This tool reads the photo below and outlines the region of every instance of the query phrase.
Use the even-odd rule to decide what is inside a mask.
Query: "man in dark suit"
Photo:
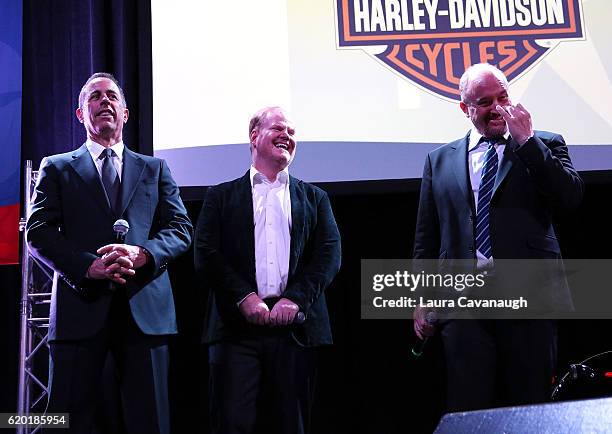
[[[112,351],[120,377],[123,409],[128,433],[169,433],[167,384],[168,362],[168,336],[177,332],[173,298],[167,270],[168,263],[187,250],[191,241],[192,226],[166,163],[162,160],[133,152],[123,145],[122,131],[129,114],[122,89],[111,74],[97,73],[89,78],[81,90],[76,115],[87,131],[87,142],[75,151],[48,157],[42,161],[27,224],[27,240],[31,253],[54,270],[49,330],[51,369],[48,412],[69,412],[71,433],[90,433],[100,387],[100,379],[107,352]],[[129,231],[123,242],[118,243],[112,226],[119,217],[129,222]]]
[[[414,259],[473,260],[477,271],[487,270],[490,282],[498,286],[508,285],[514,276],[504,275],[495,261],[510,259],[543,259],[541,269],[551,290],[538,305],[546,311],[571,310],[573,306],[566,280],[562,276],[562,264],[559,246],[552,224],[553,210],[575,207],[582,198],[583,182],[573,167],[563,138],[557,134],[533,130],[530,114],[521,104],[513,105],[508,94],[508,81],[502,72],[489,64],[477,64],[468,69],[460,80],[461,109],[473,124],[471,131],[463,138],[430,152],[426,160],[422,181],[414,250]],[[447,366],[448,389],[447,400],[448,410],[455,411],[545,401],[549,398],[556,357],[556,329],[553,320],[465,320],[455,319],[440,324]],[[420,338],[434,334],[435,325],[428,322],[426,309],[418,308],[414,316],[414,330]]]
[[[250,170],[242,177],[209,189],[197,224],[195,244],[195,265],[197,274],[210,290],[208,309],[205,321],[204,341],[209,344],[211,421],[214,433],[252,433],[257,420],[260,424],[262,412],[257,411],[263,395],[267,396],[267,424],[282,434],[308,432],[315,371],[314,346],[332,343],[330,327],[324,291],[340,268],[340,238],[328,197],[324,191],[289,175],[288,167],[295,154],[296,147],[294,126],[280,107],[262,109],[251,120],[249,128],[252,163]],[[296,325],[295,319],[304,317],[305,321]]]

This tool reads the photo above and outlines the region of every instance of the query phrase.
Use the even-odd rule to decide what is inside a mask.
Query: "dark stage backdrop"
[[[315,434],[348,434],[356,432],[371,434],[431,433],[443,412],[445,375],[440,342],[437,337],[432,339],[422,359],[414,360],[409,351],[416,342],[411,322],[404,320],[360,320],[360,259],[410,257],[413,243],[415,218],[417,209],[419,180],[365,182],[322,185],[331,193],[331,201],[342,236],[343,262],[341,271],[327,292],[335,344],[320,351],[313,429]],[[171,399],[174,433],[207,433],[207,356],[200,343],[203,303],[206,297],[194,280],[191,251],[169,267],[174,286],[180,334],[173,339],[171,351]],[[608,258],[612,237],[605,203],[612,191],[612,172],[583,174],[586,182],[585,198],[579,210],[558,217],[557,228],[564,256],[568,258]],[[602,351],[612,349],[609,321],[562,321],[559,332],[559,375],[566,371],[569,363],[575,363]],[[0,358],[1,411],[14,411],[16,391],[17,317],[17,298],[2,290],[0,329],[8,358]],[[196,222],[201,206],[201,192],[184,190],[183,194],[190,217]],[[1,274],[2,281],[18,286],[19,275]]]
[[[312,431],[317,434],[365,433],[380,434],[431,433],[443,413],[445,394],[445,369],[440,339],[436,336],[431,340],[422,359],[415,360],[409,352],[417,342],[410,320],[360,320],[360,259],[365,258],[411,258],[420,180],[333,183],[322,185],[329,193],[342,238],[343,259],[341,271],[327,292],[334,339],[334,346],[321,349]],[[185,256],[171,267],[174,284],[180,333],[174,344],[173,395],[175,432],[189,432],[193,427],[184,409],[197,412],[203,424],[207,421],[207,357],[198,344],[202,314],[202,305],[206,295],[193,280],[193,269],[190,256]],[[609,197],[612,190],[612,171],[583,173],[586,185],[585,197],[579,209],[557,216],[556,229],[565,258],[608,258],[612,237],[603,199]],[[564,374],[570,363],[576,363],[590,356],[612,348],[612,339],[609,334],[610,321],[560,321],[559,326],[558,376]],[[188,189],[182,191],[191,218],[195,222],[200,211],[203,189]],[[207,433],[206,426],[199,425],[198,433]]]

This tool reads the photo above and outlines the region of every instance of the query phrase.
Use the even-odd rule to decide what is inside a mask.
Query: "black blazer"
[[[580,203],[583,193],[583,182],[573,167],[563,138],[557,134],[536,130],[534,137],[520,147],[511,139],[506,146],[496,177],[490,205],[490,229],[493,257],[497,259],[545,259],[557,269],[550,269],[551,275],[559,275],[559,267],[563,268],[559,245],[553,228],[552,217],[555,210],[575,207]],[[446,260],[475,258],[474,234],[475,228],[475,208],[468,170],[469,133],[465,137],[430,152],[426,159],[422,181],[415,237],[414,259],[435,259]],[[552,293],[546,295],[549,309],[571,309],[573,305],[566,280],[558,279]]]
[[[196,275],[210,291],[203,336],[203,342],[211,343],[226,337],[239,336],[257,332],[257,326],[248,324],[238,309],[238,303],[251,292],[257,292],[255,265],[255,250],[252,196],[249,171],[243,177],[209,188],[197,224],[195,240],[195,263]],[[308,317],[303,325],[293,326],[294,338],[306,347],[332,343],[328,313],[324,292],[339,270],[341,258],[340,236],[327,194],[321,189],[290,176],[291,216],[292,220],[288,285],[282,296],[295,302]]]
[[[155,335],[176,333],[177,329],[172,291],[166,267],[169,262],[188,249],[191,241],[192,226],[180,197],[178,189],[164,160],[135,153],[126,147],[124,151],[121,190],[121,212],[117,216],[111,209],[96,168],[87,149],[85,145],[74,151],[48,157],[42,161],[31,205],[31,214],[26,225],[26,235],[30,252],[54,270],[49,333],[49,339],[81,339],[93,336],[105,323],[112,299],[107,280],[92,280],[85,277],[89,266],[96,257],[96,250],[103,245],[115,242],[113,223],[120,216],[129,222],[130,228],[125,243],[143,247],[151,253],[153,262],[139,270],[133,279],[129,279],[126,288],[132,314],[143,333]]]

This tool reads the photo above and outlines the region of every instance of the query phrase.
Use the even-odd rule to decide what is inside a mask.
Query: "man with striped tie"
[[[562,265],[560,251],[552,223],[553,210],[575,207],[581,202],[584,184],[572,165],[565,142],[559,134],[533,130],[530,113],[521,104],[513,105],[508,94],[508,81],[500,70],[488,64],[477,64],[467,69],[460,80],[461,108],[473,125],[467,135],[429,153],[426,160],[422,181],[415,237],[414,259],[474,260],[477,270],[496,270],[496,259],[552,259],[557,269],[543,270],[557,276]],[[556,326],[553,320],[536,320],[454,319],[431,324],[424,309],[416,309],[414,316],[414,330],[420,338],[432,335],[437,327],[441,330],[447,368],[447,405],[449,412],[546,401],[549,397],[556,356]],[[573,307],[566,279],[557,279],[552,286],[551,309],[569,310]],[[497,279],[504,280],[509,280],[498,272]]]

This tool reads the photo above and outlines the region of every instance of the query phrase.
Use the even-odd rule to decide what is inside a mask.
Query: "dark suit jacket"
[[[255,265],[255,249],[252,192],[248,171],[244,177],[209,188],[197,225],[195,243],[195,265],[197,277],[210,289],[203,341],[209,343],[227,337],[257,334],[257,326],[250,326],[239,311],[238,304],[248,293],[257,292]],[[302,344],[308,346],[331,344],[332,340],[324,291],[339,270],[341,256],[340,237],[327,194],[323,190],[290,176],[290,191],[292,224],[288,284],[282,296],[295,302],[308,317],[303,325],[294,327],[294,337]]]
[[[498,169],[490,205],[490,234],[494,259],[547,259],[558,268],[549,272],[556,276],[562,266],[560,249],[552,224],[553,210],[575,207],[580,203],[583,192],[583,182],[573,167],[563,138],[557,134],[536,130],[534,137],[520,147],[511,139],[507,145]],[[426,160],[422,180],[415,238],[414,259],[475,259],[474,231],[475,227],[475,209],[468,170],[467,154],[469,135],[430,152]],[[553,293],[546,295],[549,309],[572,309],[572,302],[565,278],[557,281]]]
[[[153,262],[138,270],[135,277],[127,282],[126,288],[132,314],[140,329],[146,334],[156,335],[176,333],[176,322],[172,292],[167,271],[168,262],[187,250],[190,244],[192,228],[178,190],[165,161],[133,152],[126,147],[124,151],[121,190],[121,212],[118,216],[111,210],[95,165],[85,145],[74,151],[48,157],[42,161],[32,201],[31,214],[27,223],[27,241],[31,253],[55,271],[51,304],[49,340],[81,339],[90,337],[100,330],[107,317],[112,296],[107,280],[92,280],[85,277],[89,266],[96,257],[96,249],[116,241],[112,226],[116,219],[120,217],[128,221],[130,229],[125,240],[126,244],[139,245],[151,253]]]

